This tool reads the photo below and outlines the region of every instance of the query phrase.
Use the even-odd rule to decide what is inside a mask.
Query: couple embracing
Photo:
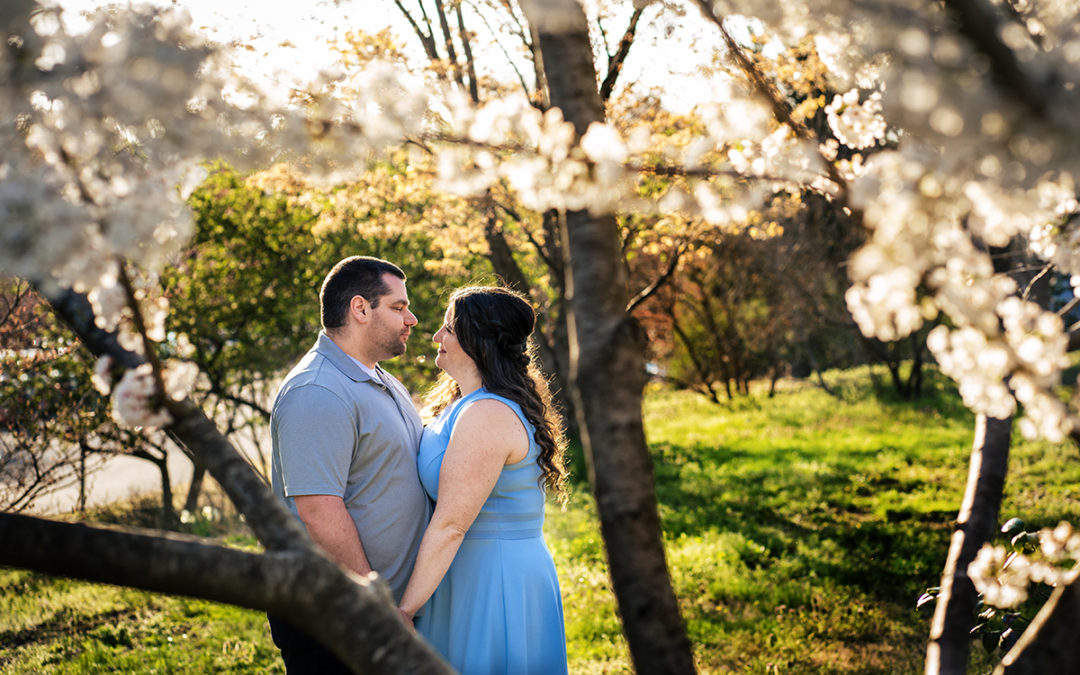
[[[528,345],[536,318],[530,303],[519,294],[499,287],[466,287],[452,293],[442,327],[434,334],[442,376],[425,401],[425,427],[407,390],[378,363],[402,354],[417,318],[410,312],[404,274],[397,266],[376,258],[354,256],[340,261],[325,278],[319,295],[323,330],[315,345],[285,378],[271,412],[273,490],[306,527],[313,540],[344,567],[364,576],[374,570],[389,583],[401,615],[462,675],[567,673],[567,664],[561,596],[554,565],[541,533],[546,491],[563,497],[564,481],[562,426]],[[349,672],[333,655],[282,617],[270,617],[271,632],[289,674]]]

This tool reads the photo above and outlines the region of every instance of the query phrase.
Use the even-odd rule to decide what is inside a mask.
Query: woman
[[[423,486],[437,504],[421,543],[416,564],[399,606],[410,619],[426,603],[425,613],[415,619],[417,629],[462,675],[526,674],[547,675],[568,672],[560,590],[553,562],[542,535],[545,488],[564,500],[565,494],[561,421],[552,409],[546,384],[531,358],[528,343],[536,318],[529,301],[511,290],[494,287],[466,287],[452,294],[443,325],[433,338],[439,347],[436,363],[444,372],[429,398],[427,412],[435,417],[424,430],[417,464]]]

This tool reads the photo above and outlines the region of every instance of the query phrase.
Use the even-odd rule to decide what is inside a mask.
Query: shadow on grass
[[[130,609],[114,609],[94,614],[82,614],[70,607],[63,607],[53,615],[36,625],[19,630],[0,631],[0,644],[3,648],[12,650],[34,643],[45,643],[52,642],[61,637],[73,635],[84,635],[102,626],[112,626],[133,619],[140,612]]]
[[[903,498],[924,488],[921,481],[897,478],[884,471],[869,469],[864,456],[822,466],[820,450],[801,447],[777,447],[769,451],[732,449],[727,447],[682,447],[658,444],[653,445],[657,490],[665,532],[671,537],[700,535],[710,530],[737,534],[765,549],[742,560],[751,569],[783,562],[792,576],[811,575],[857,589],[881,600],[912,606],[921,591],[937,582],[947,551],[949,536],[956,511],[905,505]],[[796,469],[801,464],[816,467],[812,474]],[[891,505],[882,496],[898,497]]]

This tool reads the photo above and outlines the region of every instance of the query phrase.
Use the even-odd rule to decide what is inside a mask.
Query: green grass
[[[790,384],[772,399],[760,394],[719,407],[692,393],[650,389],[645,406],[646,428],[652,449],[669,566],[701,673],[916,673],[922,670],[929,615],[914,612],[915,601],[926,587],[937,585],[954,517],[962,497],[974,423],[946,382],[931,377],[926,397],[913,403],[871,396],[866,371],[828,374],[841,396],[835,399],[809,384]],[[163,672],[282,672],[262,614],[212,603],[76,582],[21,571],[0,570],[0,673]],[[549,508],[547,533],[563,587],[571,673],[579,674],[632,672],[611,592],[594,505],[586,486],[577,484],[570,508]],[[1080,524],[1080,465],[1075,448],[1026,442],[1015,438],[1002,520],[1019,514],[1032,529],[1066,520]],[[232,517],[221,520],[196,519],[187,529],[246,547],[254,543]],[[99,520],[143,522],[148,516],[142,507],[125,507],[98,514]],[[975,646],[970,673],[985,672],[992,660]]]

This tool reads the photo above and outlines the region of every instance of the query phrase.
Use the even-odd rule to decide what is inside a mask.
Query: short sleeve
[[[357,422],[354,418],[355,412],[337,395],[322,386],[308,385],[292,389],[278,402],[274,412],[284,494],[289,497],[305,495],[335,495],[344,497],[357,438]]]

